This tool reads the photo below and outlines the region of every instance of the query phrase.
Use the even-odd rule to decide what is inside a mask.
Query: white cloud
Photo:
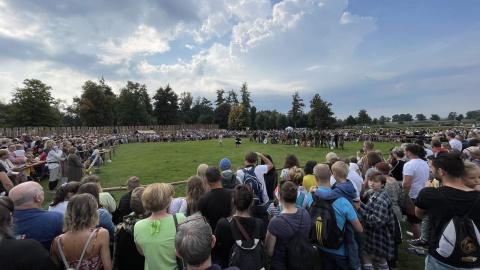
[[[100,54],[101,63],[108,64],[118,64],[126,60],[131,60],[136,55],[150,55],[158,53],[164,53],[170,50],[168,43],[168,39],[173,38],[166,35],[160,35],[154,28],[144,25],[139,25],[137,31],[131,36],[125,38],[111,39],[99,45],[104,50],[104,54]]]

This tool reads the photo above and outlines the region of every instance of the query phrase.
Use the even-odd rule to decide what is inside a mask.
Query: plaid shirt
[[[377,259],[381,257],[383,258],[390,259],[394,257],[394,251],[395,243],[394,239],[395,227],[392,207],[392,203],[387,194],[382,190],[370,197],[368,203],[359,209],[359,214],[363,217],[365,225],[364,231],[365,235],[365,240],[364,251],[368,254]]]

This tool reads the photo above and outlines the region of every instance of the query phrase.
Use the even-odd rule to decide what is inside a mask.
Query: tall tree
[[[250,93],[248,90],[248,86],[246,82],[244,82],[240,90],[241,98],[242,102],[240,103],[243,105],[245,112],[246,118],[245,116],[245,121],[244,126],[247,127],[251,127],[251,117],[250,112],[252,99],[251,101],[250,97]]]
[[[319,94],[316,94],[310,102],[310,106],[309,119],[310,126],[316,129],[324,129],[329,127],[335,122],[335,118],[332,117],[334,114],[331,108],[332,104],[322,99]]]
[[[178,123],[179,115],[178,96],[172,89],[168,83],[165,88],[161,87],[158,89],[152,99],[154,101],[153,105],[154,109],[153,111],[153,115],[156,119],[157,124],[162,125],[170,125]]]
[[[84,126],[109,126],[114,125],[114,114],[113,107],[114,103],[107,99],[105,92],[111,89],[103,82],[98,84],[90,80],[87,80],[82,87],[82,92],[81,97],[73,100],[76,101],[76,111],[81,121]],[[110,95],[109,98],[113,98]]]
[[[245,116],[245,111],[242,104],[241,106],[241,104],[237,106],[233,106],[230,111],[228,122],[229,129],[238,130],[240,130],[244,128],[243,124],[245,120],[246,114]]]
[[[385,122],[387,122],[387,118],[386,117],[382,115],[378,120],[378,124],[381,125],[385,125]]]
[[[288,112],[288,116],[290,120],[294,125],[295,129],[297,127],[297,123],[300,121],[303,114],[303,109],[305,105],[302,98],[301,99],[298,91],[293,94],[292,96],[292,109]]]
[[[399,122],[400,120],[399,121],[399,116],[400,115],[396,114],[392,116],[392,122]]]
[[[180,95],[179,103],[180,109],[180,117],[183,121],[183,122],[187,124],[191,124],[193,123],[191,114],[192,114],[191,110],[193,105],[193,97],[191,93],[189,92],[182,92]]]
[[[226,101],[227,103],[230,107],[239,105],[238,96],[237,98],[237,93],[233,89],[229,91],[228,90],[228,95],[226,99]]]
[[[222,89],[218,89],[220,90],[216,90],[217,98],[216,96],[215,104],[217,108],[219,106],[226,101],[225,96],[224,98],[225,91]]]
[[[104,105],[105,109],[105,116],[104,116],[106,120],[105,122],[109,125],[117,125],[117,119],[116,108],[115,110],[117,99],[117,95],[113,92],[111,86],[107,85],[103,77],[99,80],[99,85],[103,91],[104,95],[105,95],[106,101]]]
[[[16,88],[12,95],[13,97],[11,101],[10,112],[10,118],[13,126],[56,126],[59,122],[60,117],[56,108],[57,103],[51,94],[51,86],[49,86],[37,79],[27,79],[23,81],[24,86],[21,88]]]
[[[357,120],[351,115],[349,115],[345,121],[345,123],[346,125],[351,127],[357,124]]]
[[[251,129],[256,130],[257,128],[255,118],[256,120],[256,116],[257,110],[255,106],[252,106],[250,110],[250,125],[249,125]]]
[[[460,122],[461,121],[462,121],[464,117],[463,114],[459,114],[455,119]]]
[[[230,109],[229,105],[225,102],[224,102],[215,108],[214,113],[214,123],[219,125],[219,128],[223,129],[227,129],[228,127],[228,119],[230,111]]]
[[[151,109],[152,105],[148,104],[149,100],[147,91],[145,85],[140,85],[139,83],[135,82],[128,81],[126,86],[120,90],[120,95],[119,95],[116,109],[118,117],[119,125],[135,126],[144,125],[151,125],[151,119],[149,113],[148,115],[149,106]]]
[[[440,121],[440,118],[438,114],[431,114],[430,120],[435,121]]]
[[[371,123],[372,122],[372,118],[370,117],[365,109],[361,109],[358,114],[358,121],[357,119],[358,124],[361,124],[366,125]]]
[[[419,121],[425,121],[426,120],[426,116],[423,114],[416,114],[416,117],[415,118]]]
[[[455,112],[450,112],[447,117],[449,121],[450,120],[455,120],[455,119],[457,115],[457,113]]]
[[[466,113],[466,117],[464,118],[469,119],[475,119],[480,120],[480,110],[476,110],[474,111],[469,111]]]
[[[203,98],[197,97],[192,108],[192,111],[191,118],[194,124],[212,124],[214,119],[214,112],[211,101],[204,97]]]

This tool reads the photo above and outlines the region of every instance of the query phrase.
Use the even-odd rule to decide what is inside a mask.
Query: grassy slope
[[[324,163],[326,154],[332,150],[323,148],[309,148],[289,146],[278,144],[276,145],[250,142],[243,138],[243,144],[236,148],[233,139],[223,139],[223,147],[220,147],[217,140],[199,141],[172,143],[140,143],[119,145],[116,150],[111,163],[100,168],[100,178],[103,187],[124,186],[128,178],[135,175],[140,178],[142,184],[158,182],[171,182],[185,180],[192,175],[194,175],[199,164],[204,163],[211,165],[218,166],[220,160],[224,157],[230,158],[233,169],[243,165],[244,156],[249,150],[271,155],[277,169],[282,167],[283,159],[286,154],[293,153],[298,157],[302,166],[309,160],[314,160]],[[399,247],[400,259],[399,269],[423,269],[423,259],[413,255],[407,254],[402,250],[408,246],[404,243]],[[357,150],[362,147],[362,142],[345,142],[345,150],[333,150],[340,156],[347,156],[355,155]],[[399,144],[389,143],[375,143],[375,148],[382,150],[383,154],[388,153],[388,149]],[[176,189],[176,196],[185,196],[185,185],[178,185]],[[118,200],[124,191],[112,192]],[[46,193],[46,202],[51,201],[52,196]],[[42,184],[46,191],[48,182],[44,180]],[[404,240],[411,237],[406,235],[404,230]],[[404,229],[410,226],[405,225]]]

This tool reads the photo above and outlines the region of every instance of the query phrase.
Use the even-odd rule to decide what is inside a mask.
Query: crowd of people
[[[275,166],[271,156],[256,152],[245,153],[243,167],[233,172],[229,158],[220,159],[218,166],[199,165],[196,174],[187,180],[186,197],[175,197],[175,189],[169,183],[154,183],[143,187],[138,177],[131,177],[125,182],[128,190],[117,202],[110,193],[102,191],[101,180],[98,176],[63,172],[61,162],[74,155],[83,166],[74,138],[49,138],[34,146],[45,156],[50,179],[49,189],[56,193],[47,210],[42,209],[45,198],[42,186],[37,182],[16,179],[19,175],[7,176],[13,167],[5,164],[29,156],[30,144],[24,154],[15,147],[21,142],[10,141],[0,153],[0,179],[4,196],[0,196],[0,269],[214,269],[311,269],[318,264],[323,269],[397,269],[399,251],[416,256],[425,256],[425,269],[480,269],[480,235],[477,230],[480,225],[480,142],[474,131],[465,137],[450,130],[442,136],[433,136],[428,144],[420,139],[391,148],[386,159],[371,140],[366,140],[356,156],[345,157],[330,151],[323,160],[302,161],[294,154],[286,155],[281,166]],[[401,225],[408,222],[413,238],[401,237]],[[397,248],[402,241],[407,241],[411,247],[403,251]],[[66,148],[69,156],[62,154]]]

